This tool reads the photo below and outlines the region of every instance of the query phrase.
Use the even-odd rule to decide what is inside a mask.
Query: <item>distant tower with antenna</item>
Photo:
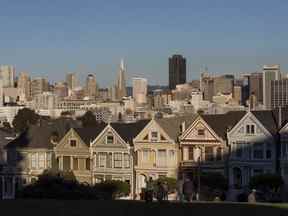
[[[122,58],[120,64],[120,69],[118,75],[116,83],[117,93],[117,99],[122,99],[122,98],[127,96],[126,87],[126,83],[125,76],[126,68],[124,62],[124,61]]]

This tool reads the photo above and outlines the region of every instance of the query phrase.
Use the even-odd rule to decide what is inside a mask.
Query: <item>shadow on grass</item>
[[[214,203],[210,202],[188,203],[151,203],[147,204],[139,201],[91,201],[77,200],[73,201],[53,200],[8,200],[0,202],[1,215],[10,215],[12,216],[21,214],[33,216],[41,214],[41,216],[51,215],[55,216],[60,215],[71,215],[76,216],[89,215],[93,214],[94,215],[105,214],[105,216],[115,215],[120,216],[132,216],[163,215],[168,216],[173,215],[199,215],[204,216],[208,215],[235,216],[251,216],[259,215],[264,216],[288,216],[288,209],[282,208],[280,206],[264,204],[254,205],[234,203]]]

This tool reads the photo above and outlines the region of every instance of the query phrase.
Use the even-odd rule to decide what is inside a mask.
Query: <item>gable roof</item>
[[[90,141],[93,141],[104,129],[107,125],[106,123],[100,123],[97,127],[83,128],[74,128],[74,129],[76,132],[84,142],[86,144],[89,146],[90,145]]]
[[[231,111],[224,114],[217,114],[201,115],[201,118],[213,129],[216,134],[224,140],[226,140],[226,132],[234,127],[241,119],[246,113],[245,111]]]
[[[159,125],[168,135],[171,139],[176,140],[177,140],[180,134],[181,134],[181,130],[180,126],[184,121],[185,123],[186,130],[188,128],[197,117],[198,115],[194,114],[196,115],[190,115],[180,116],[168,118],[155,119],[155,120]]]
[[[278,129],[277,118],[279,118],[274,115],[277,113],[274,113],[270,110],[261,110],[257,111],[251,111],[251,112],[257,119],[257,120],[261,122],[262,124],[272,135],[277,133]]]
[[[151,120],[141,120],[136,122],[130,123],[112,123],[110,124],[113,129],[118,133],[123,140],[131,145],[133,145],[133,140],[144,128],[150,121]]]
[[[56,121],[52,121],[48,123],[46,123],[40,126],[38,125],[30,125],[28,129],[20,134],[17,138],[13,140],[6,145],[6,148],[42,148],[51,149],[53,148],[53,144],[51,142],[51,136],[57,134],[59,140],[66,134],[71,127],[75,125],[73,121],[65,119],[59,119]]]

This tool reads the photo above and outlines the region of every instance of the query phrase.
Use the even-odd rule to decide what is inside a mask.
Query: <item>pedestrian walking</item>
[[[179,178],[177,182],[177,186],[176,184],[177,190],[177,200],[181,202],[183,202],[184,198],[183,191],[183,187],[184,183],[183,178]]]
[[[159,180],[157,183],[156,197],[159,202],[162,202],[164,200],[164,196],[165,192],[164,186]]]
[[[192,199],[194,191],[194,185],[192,181],[188,178],[187,178],[184,183],[183,186],[183,192],[185,201],[189,202],[193,200]]]
[[[146,180],[146,185],[145,198],[146,202],[152,202],[153,200],[153,195],[154,189],[152,176],[151,178],[150,176],[148,180]]]
[[[164,200],[168,200],[168,196],[169,190],[168,182],[166,180],[163,184],[164,194],[163,200],[164,198]]]

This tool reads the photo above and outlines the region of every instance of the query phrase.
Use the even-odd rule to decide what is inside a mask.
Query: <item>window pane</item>
[[[34,152],[31,156],[31,167],[32,169],[36,169],[37,167],[37,154],[35,153]]]
[[[45,167],[45,153],[39,153],[39,169],[44,169]]]
[[[73,158],[73,170],[78,170],[78,158]]]
[[[99,158],[100,162],[99,160],[99,166],[103,168],[106,166],[106,153],[99,153]]]
[[[106,139],[106,143],[109,144],[113,144],[114,142],[114,136],[112,135],[107,135]]]
[[[199,129],[198,131],[198,135],[204,135],[205,133],[204,129]]]
[[[194,148],[193,147],[189,147],[188,150],[188,158],[189,160],[193,160],[194,158]]]
[[[86,158],[86,170],[90,170],[90,158]]]
[[[76,140],[70,140],[70,146],[72,147],[76,147]]]
[[[122,153],[115,153],[114,156],[114,168],[122,168]]]
[[[112,168],[112,153],[108,153],[110,154],[107,154],[107,168]]]
[[[125,168],[130,168],[130,155],[128,154],[124,154],[124,164]]]
[[[64,156],[63,159],[63,170],[65,171],[69,171],[71,169],[70,164],[70,156]]]
[[[166,154],[166,150],[158,150],[158,166],[161,167],[166,167],[166,159],[167,155]]]
[[[208,161],[213,161],[213,147],[205,147],[205,160]]]

